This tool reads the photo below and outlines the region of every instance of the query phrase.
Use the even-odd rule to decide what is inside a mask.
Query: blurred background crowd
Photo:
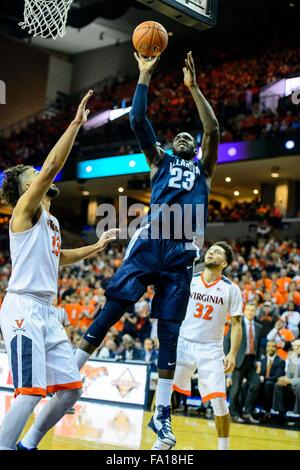
[[[262,88],[278,79],[299,71],[299,47],[281,44],[279,49],[275,44],[260,49],[245,43],[243,47],[230,49],[230,51],[210,50],[206,56],[204,52],[195,53],[195,61],[198,72],[198,82],[204,94],[213,106],[221,126],[221,142],[248,141],[279,136],[294,136],[300,134],[300,115],[299,106],[294,105],[289,97],[282,98],[273,110],[260,102],[259,95]],[[182,130],[181,123],[185,122],[188,129],[194,132],[199,132],[199,122],[192,98],[187,92],[182,80],[182,62],[170,62],[170,58],[162,58],[158,72],[153,78],[149,92],[149,118],[155,122],[158,139],[165,148],[169,148],[175,134]],[[57,140],[72,118],[78,102],[78,95],[71,97],[60,97],[55,106],[57,111],[42,115],[32,121],[20,131],[12,132],[8,138],[0,141],[0,167],[4,168],[15,163],[39,163]],[[118,76],[112,85],[106,86],[92,98],[90,105],[95,113],[118,107],[131,105],[136,79]],[[102,145],[114,142],[125,142],[133,138],[127,117],[122,117],[99,128],[83,132],[80,143],[84,146]],[[139,151],[135,142],[131,144],[123,144],[111,151],[114,155],[121,155]],[[109,156],[109,148],[105,152]]]
[[[228,395],[231,405],[231,413],[235,421],[240,422],[246,421],[256,423],[275,419],[280,422],[296,426],[300,413],[300,247],[298,242],[287,239],[279,242],[274,236],[241,242],[231,242],[235,252],[235,259],[225,274],[240,287],[244,303],[243,338],[237,361],[238,368],[232,375],[227,377]],[[59,295],[56,303],[73,346],[78,346],[80,339],[96,316],[101,315],[101,311],[106,301],[105,289],[110,279],[122,261],[124,253],[124,246],[112,246],[104,253],[71,266],[61,268],[59,280]],[[148,291],[111,329],[102,344],[94,353],[94,357],[119,361],[132,360],[141,360],[149,363],[155,380],[157,364],[157,352],[159,345],[157,337],[157,320],[151,317],[151,301],[155,293],[153,287],[149,286]],[[0,278],[1,298],[4,295],[11,269],[7,248],[3,244],[0,256]],[[252,322],[255,333],[255,351],[250,365],[246,352],[247,330],[244,323]],[[189,408],[186,398],[175,393],[174,398],[174,407],[179,412],[187,412]],[[229,350],[230,334],[230,319],[229,315],[224,331],[225,351]],[[211,408],[200,406],[197,412],[210,416]],[[201,261],[195,267],[196,273],[203,268]],[[197,395],[196,380],[193,386],[193,393]],[[149,405],[154,392],[150,392]],[[206,243],[204,254],[210,242]]]

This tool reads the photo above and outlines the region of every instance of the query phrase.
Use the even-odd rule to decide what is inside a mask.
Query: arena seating
[[[231,267],[227,270],[226,275],[241,288],[244,303],[252,302],[256,305],[257,311],[256,321],[260,322],[263,328],[262,351],[265,347],[268,335],[280,317],[284,320],[284,327],[287,331],[290,327],[286,312],[291,309],[288,304],[293,304],[293,312],[300,312],[300,248],[299,243],[288,239],[280,241],[275,238],[269,238],[251,242],[231,241],[236,254]],[[59,299],[58,304],[66,310],[71,324],[70,333],[71,340],[74,347],[78,346],[82,336],[92,321],[91,316],[101,315],[101,309],[105,302],[105,289],[109,280],[120,264],[124,253],[124,246],[110,248],[107,252],[72,266],[65,267],[60,270],[59,285]],[[145,357],[144,340],[151,337],[154,350],[158,348],[158,341],[156,335],[156,321],[149,316],[151,309],[151,300],[154,294],[153,288],[149,287],[145,294],[135,306],[134,311],[126,313],[107,335],[103,343],[94,354],[98,357],[108,357],[123,360],[127,349],[126,355],[135,359],[141,359]],[[11,270],[7,249],[2,244],[0,255],[0,293],[3,298]],[[279,356],[288,359],[291,348],[291,341],[281,339],[277,344]],[[299,325],[293,328],[293,338],[299,338]],[[230,320],[228,319],[224,334],[228,331]],[[156,363],[153,359],[152,368],[156,370]],[[211,243],[207,241],[206,248]]]
[[[194,53],[198,72],[198,83],[214,108],[221,125],[221,138],[223,142],[269,138],[276,136],[292,136],[300,133],[300,115],[299,106],[293,105],[290,99],[283,99],[279,104],[277,112],[260,108],[258,99],[261,88],[279,78],[300,72],[298,57],[300,52],[299,47],[283,47],[279,49],[274,46],[264,51],[247,52],[242,49],[231,51],[229,56],[219,51],[210,51],[206,58]],[[169,146],[173,136],[181,129],[183,121],[189,131],[199,130],[199,120],[192,100],[182,82],[181,63],[168,64],[162,60],[158,72],[153,78],[149,93],[149,117],[153,122],[158,134],[158,139],[164,146]],[[9,138],[3,138],[0,142],[0,162],[1,169],[16,163],[39,163],[54,144],[72,118],[78,101],[78,96],[74,97],[64,106],[60,103],[60,110],[52,117],[47,115],[40,117],[19,132],[13,132]],[[125,142],[114,150],[114,154],[125,154],[137,150],[136,145],[127,147],[126,142],[133,138],[129,125],[128,118],[124,117],[95,130],[91,130],[81,134],[80,146],[99,145],[112,142]],[[95,96],[90,103],[93,113],[111,109],[115,106],[120,107],[123,100],[130,105],[136,81],[129,78],[118,78],[111,87],[105,87],[100,95]],[[253,99],[251,105],[246,99],[246,91]]]

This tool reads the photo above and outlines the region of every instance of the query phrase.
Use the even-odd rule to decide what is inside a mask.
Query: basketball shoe
[[[148,425],[157,435],[158,439],[161,443],[166,444],[170,446],[170,449],[176,445],[176,439],[172,431],[171,424],[171,407],[167,406],[159,405],[156,409],[154,414],[151,419]]]

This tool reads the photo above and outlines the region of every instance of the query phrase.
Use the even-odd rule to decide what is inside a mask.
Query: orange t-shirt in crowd
[[[287,291],[288,286],[292,281],[293,280],[289,277],[281,277],[283,278],[279,278],[276,282],[276,286],[277,285],[281,293],[285,293],[283,292]]]
[[[82,313],[86,310],[89,314],[93,314],[95,311],[95,306],[90,304],[91,305],[85,306],[81,306],[81,314],[83,314],[82,318],[79,321],[79,329],[88,328],[93,321],[93,318],[89,318]]]
[[[97,301],[95,299],[91,299],[90,302],[90,306],[93,306],[94,310],[97,304]]]
[[[255,267],[259,268],[260,267],[259,260],[256,258],[251,258],[253,259],[249,260],[248,264],[253,268],[257,268]]]
[[[113,324],[113,328],[117,329],[119,332],[123,331],[124,327],[124,322],[121,320],[120,319],[117,323],[116,322],[114,326]]]
[[[68,315],[68,316],[71,326],[75,328],[78,327],[79,317],[81,313],[82,306],[78,303],[68,303],[70,304],[65,304],[64,307]]]
[[[275,304],[280,305],[284,304],[286,300],[284,295],[280,292],[278,291],[272,294],[272,300]]]
[[[300,306],[300,293],[296,291],[293,294],[293,301],[295,305]]]
[[[279,331],[280,335],[285,342],[292,342],[295,338],[295,337],[292,331],[286,328],[284,328]],[[280,358],[284,360],[286,360],[288,357],[288,352],[282,349],[278,343],[277,348],[277,353]]]
[[[266,279],[261,279],[256,282],[257,289],[258,288],[266,287],[264,288],[268,291],[272,290],[271,289],[272,285],[272,280],[269,278],[264,278]]]

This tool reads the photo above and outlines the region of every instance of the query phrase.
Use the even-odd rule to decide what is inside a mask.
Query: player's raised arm
[[[201,92],[197,83],[195,66],[193,61],[192,52],[189,52],[185,61],[185,67],[183,68],[184,78],[184,83],[190,91],[197,107],[202,124],[204,129],[204,133],[202,141],[202,161],[204,170],[209,178],[212,178],[217,163],[218,155],[218,149],[220,137],[219,124],[212,108]]]
[[[159,60],[159,55],[154,58],[144,58],[135,53],[133,53],[138,63],[140,72],[138,83],[134,95],[132,109],[130,113],[130,123],[139,145],[145,155],[150,168],[158,166],[163,154],[163,150],[157,145],[157,140],[156,135],[146,114],[147,108],[147,99],[148,87],[153,73]]]
[[[78,262],[91,256],[93,256],[102,251],[106,248],[109,243],[117,239],[121,229],[110,229],[102,234],[99,240],[95,244],[75,249],[71,249],[61,250],[60,255],[60,266],[69,265]]]
[[[75,118],[50,152],[43,165],[40,172],[20,198],[17,204],[14,212],[15,216],[19,213],[23,216],[31,216],[36,213],[45,195],[51,186],[56,176],[63,167],[69,155],[81,125],[86,121],[89,111],[86,107],[87,102],[94,92],[91,89],[82,100],[78,107]]]

